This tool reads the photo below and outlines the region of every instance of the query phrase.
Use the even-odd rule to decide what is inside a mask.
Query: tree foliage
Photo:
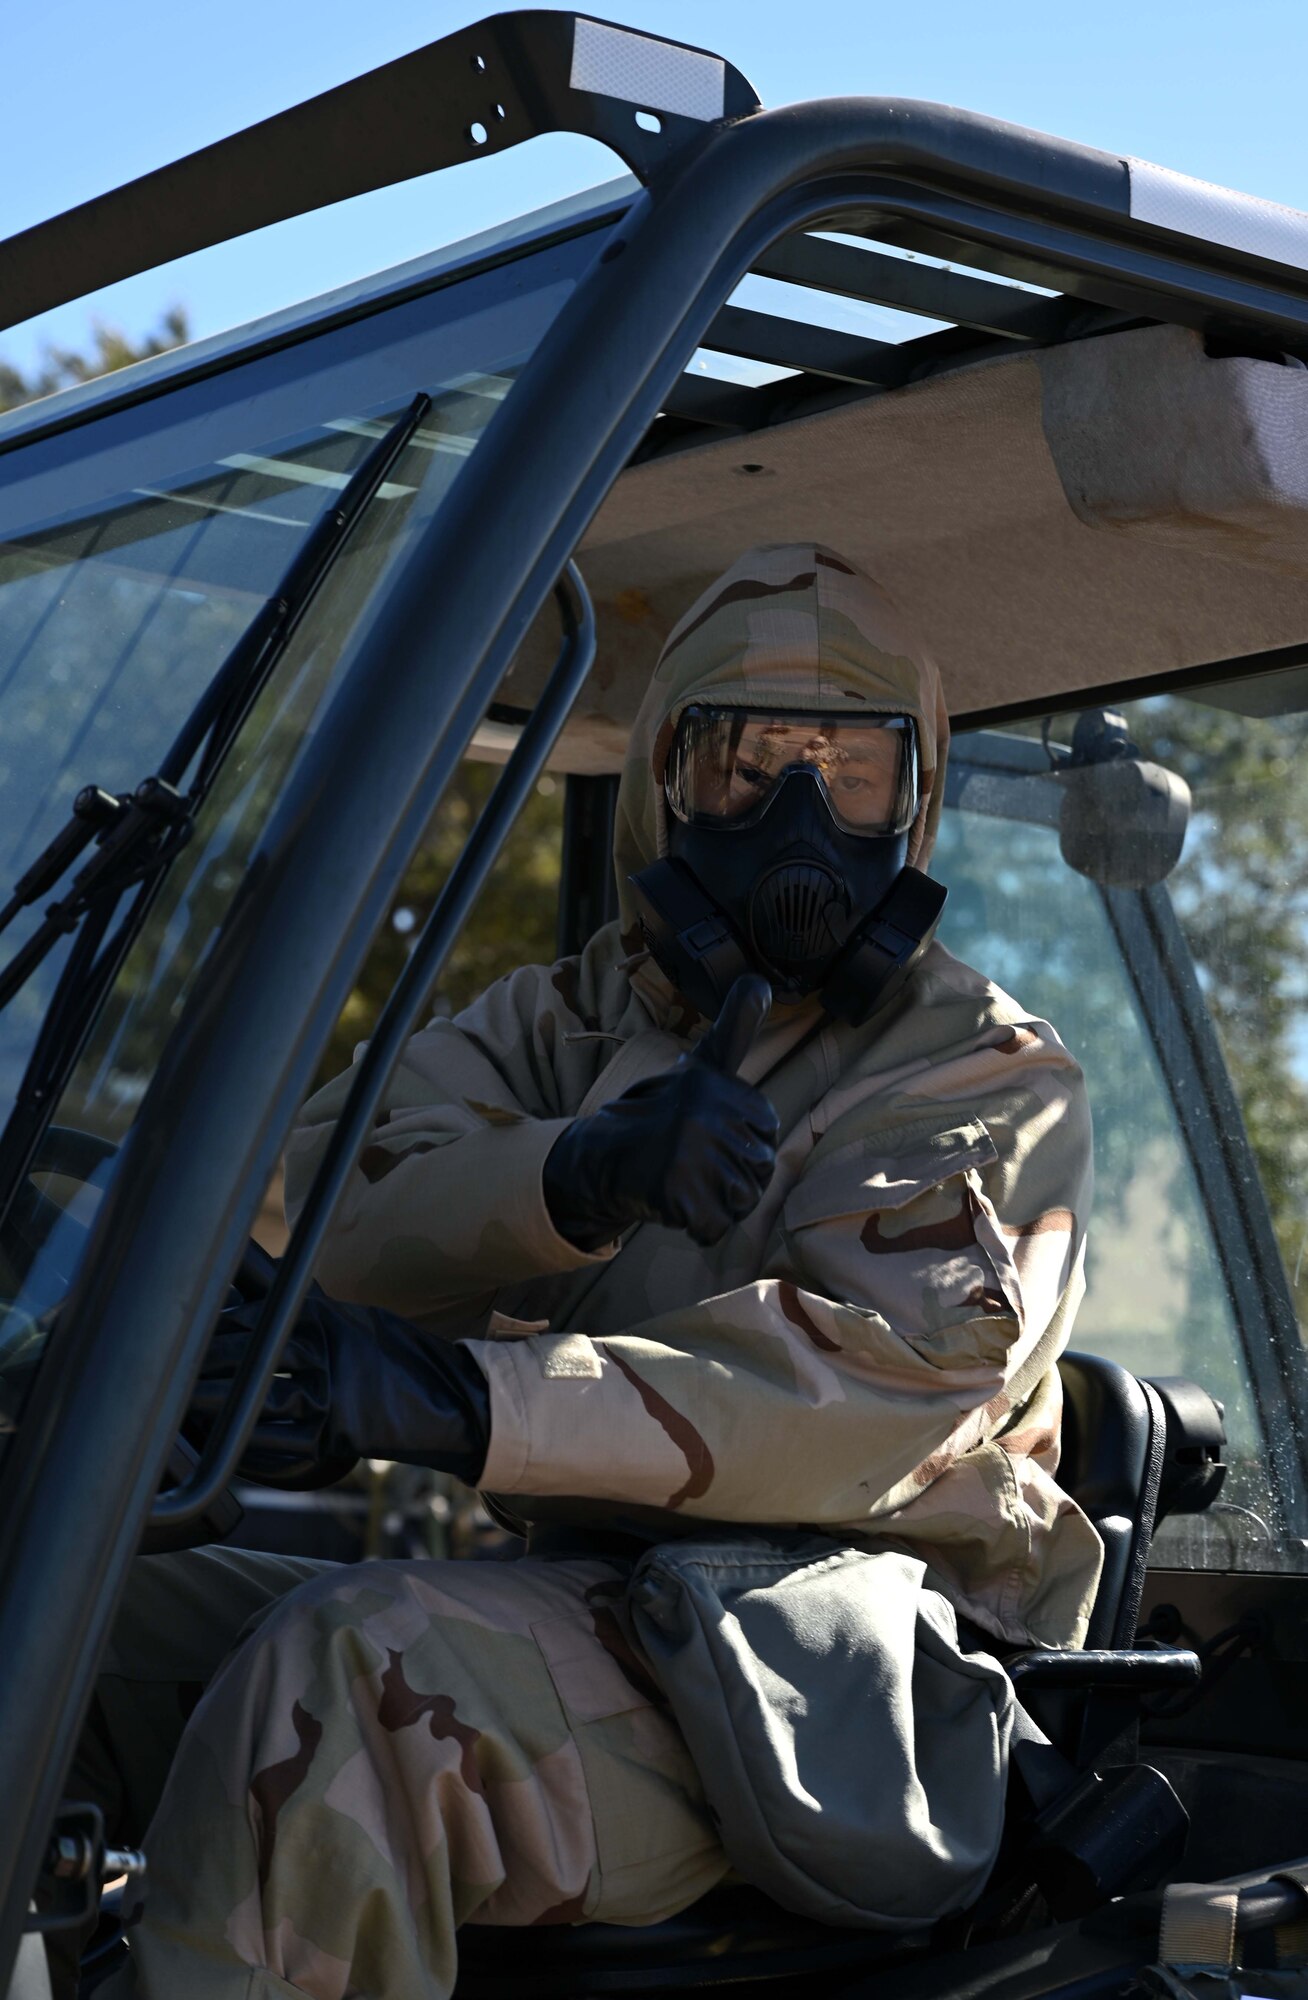
[[[1168,883],[1238,1098],[1288,1275],[1297,1294],[1301,1325],[1308,1319],[1308,1088],[1305,1084],[1308,1025],[1308,714],[1254,716],[1204,702],[1201,697],[1165,697],[1135,706],[1131,728],[1143,752],[1184,776],[1192,789],[1195,811],[1182,861]]]
[[[73,385],[83,383],[182,345],[190,338],[188,315],[184,307],[175,304],[162,315],[157,331],[135,342],[119,329],[98,320],[92,321],[89,350],[84,353],[47,343],[38,366],[27,374],[0,357],[0,413]]]
[[[495,980],[522,965],[554,960],[561,848],[564,781],[546,775],[523,810],[442,973],[428,1012],[457,1014]],[[492,765],[466,762],[446,793],[339,1022],[320,1073],[323,1081],[348,1066],[357,1043],[366,1039],[499,773]]]

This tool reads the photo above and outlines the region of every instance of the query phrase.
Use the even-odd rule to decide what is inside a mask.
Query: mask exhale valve
[[[812,966],[828,958],[849,933],[851,913],[849,897],[834,870],[820,862],[783,862],[759,879],[749,904],[749,938],[755,957],[771,966],[791,984],[801,986]]]

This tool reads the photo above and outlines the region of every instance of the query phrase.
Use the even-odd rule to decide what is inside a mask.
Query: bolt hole
[[[485,59],[479,54],[474,54],[471,58],[471,66],[474,71],[479,74],[485,74],[487,67]]]
[[[752,477],[768,475],[770,468],[760,462],[743,462],[734,469],[739,475]]]
[[[662,120],[655,114],[645,110],[637,110],[634,115],[636,125],[641,129],[647,132],[657,134],[662,132]]]
[[[493,108],[493,114],[497,121],[502,121],[506,119],[507,115],[505,107],[502,103],[496,103]]]
[[[625,239],[617,239],[607,244],[601,254],[599,262],[604,263],[611,262],[622,254],[626,246]]]
[[[476,146],[482,146],[487,142],[489,134],[485,125],[479,122],[473,122],[467,130],[467,137],[470,143]]]

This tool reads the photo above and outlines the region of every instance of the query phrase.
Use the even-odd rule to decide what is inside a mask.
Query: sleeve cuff
[[[490,1197],[498,1214],[512,1215],[514,1231],[531,1275],[552,1275],[610,1261],[618,1247],[617,1240],[591,1253],[580,1248],[558,1233],[550,1216],[543,1190],[543,1171],[547,1156],[572,1120],[533,1120],[505,1130],[501,1136],[512,1136],[512,1149],[507,1148],[504,1162],[496,1161]]]

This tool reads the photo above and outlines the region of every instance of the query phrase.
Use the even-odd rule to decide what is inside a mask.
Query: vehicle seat
[[[1059,1363],[1064,1399],[1059,1484],[1078,1502],[1095,1526],[1104,1544],[1104,1565],[1085,1641],[1086,1649],[1130,1647],[1135,1637],[1150,1541],[1155,1528],[1167,1437],[1166,1416],[1158,1391],[1117,1364],[1098,1355],[1066,1353]]]

